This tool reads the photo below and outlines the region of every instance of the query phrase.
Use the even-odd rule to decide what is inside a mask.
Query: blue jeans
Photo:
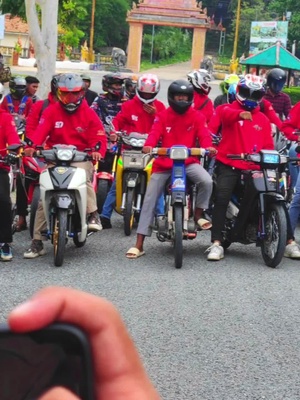
[[[291,180],[291,188],[295,188],[299,172],[299,167],[296,163],[296,165],[291,162],[289,164],[289,168]],[[294,143],[290,148],[289,153],[289,157],[297,157],[297,153],[296,153],[295,149],[298,144]]]
[[[113,181],[113,182],[102,209],[102,212],[100,216],[105,218],[110,219],[113,211],[116,204],[116,180]],[[158,200],[156,207],[156,214],[159,215],[164,215],[164,197],[162,194]]]
[[[297,225],[299,216],[300,214],[300,174],[298,174],[298,176],[295,187],[295,193],[289,209],[289,213],[292,230],[293,234]]]

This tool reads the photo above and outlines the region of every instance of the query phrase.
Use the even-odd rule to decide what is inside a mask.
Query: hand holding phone
[[[119,314],[112,304],[101,298],[69,288],[51,287],[38,292],[34,297],[11,312],[8,318],[8,324],[13,332],[22,334],[44,328],[55,322],[73,324],[81,328],[87,335],[91,348],[94,373],[93,382],[89,382],[93,385],[96,400],[158,400],[159,396],[149,379],[143,367],[137,351],[123,323]],[[42,397],[43,400],[71,400],[79,398],[67,392],[68,398],[64,389],[61,399],[57,394],[57,388],[56,393],[52,398],[54,391],[50,392]]]

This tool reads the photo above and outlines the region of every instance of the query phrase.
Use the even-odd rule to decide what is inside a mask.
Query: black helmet
[[[59,101],[63,107],[67,112],[71,113],[75,112],[82,102],[85,96],[85,85],[82,79],[79,75],[70,73],[62,74],[58,77],[57,84],[57,97]]]
[[[9,82],[9,86],[10,92],[13,98],[21,100],[24,95],[25,95],[27,86],[26,87],[26,82],[25,78],[18,76],[14,77],[12,77]]]
[[[103,91],[109,92],[112,95],[116,97],[121,97],[122,95],[122,86],[124,82],[124,76],[123,76],[119,73],[111,73],[103,76],[102,81],[102,87]],[[115,84],[119,84],[120,85],[120,89],[116,89],[111,86]]]
[[[280,68],[275,68],[271,70],[270,70],[267,76],[267,85],[271,90],[271,91],[275,93],[279,93],[283,88],[284,85],[286,81],[286,72]]]
[[[52,94],[55,95],[57,94],[57,90],[58,86],[57,87],[58,79],[61,74],[56,74],[54,75],[53,75],[50,83],[51,91]]]
[[[192,84],[185,80],[177,80],[173,82],[169,85],[168,92],[168,102],[171,108],[177,113],[182,114],[186,112],[189,109],[193,102],[193,97],[194,89]],[[177,101],[173,98],[177,95],[185,95],[189,98],[188,99],[187,101]]]
[[[127,78],[124,81],[124,95],[129,98],[127,99],[132,99],[135,95],[136,94],[136,90],[138,78],[137,76],[132,76]]]

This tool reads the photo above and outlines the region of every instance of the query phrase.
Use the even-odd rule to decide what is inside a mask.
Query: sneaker
[[[111,220],[108,218],[101,216],[100,217],[101,224],[103,229],[111,229],[112,227]]]
[[[300,246],[294,241],[293,241],[285,247],[284,257],[290,258],[293,259],[300,259]]]
[[[40,240],[32,240],[31,247],[23,254],[24,258],[28,259],[32,259],[37,257],[42,256],[46,254],[46,252],[44,249],[43,242]]]
[[[9,244],[8,243],[4,243],[1,247],[0,252],[0,259],[3,261],[11,261],[13,257],[12,254],[11,248]]]
[[[224,258],[224,250],[222,246],[218,244],[214,244],[208,248],[205,252],[208,252],[207,259],[207,260],[212,261],[218,261]]]
[[[91,213],[88,219],[88,231],[92,231],[96,232],[102,230],[102,226],[99,218],[98,213],[96,210],[95,212]]]

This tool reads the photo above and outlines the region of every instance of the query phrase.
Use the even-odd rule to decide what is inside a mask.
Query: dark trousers
[[[214,204],[212,216],[211,242],[218,241],[222,242],[223,239],[222,232],[224,228],[225,221],[227,208],[233,192],[237,184],[241,178],[241,170],[233,168],[224,164],[217,162],[215,169],[216,177],[216,189],[214,195]],[[287,223],[287,240],[294,239],[289,216],[286,211]]]
[[[0,169],[0,243],[8,243],[12,242],[12,214],[11,207],[10,188],[8,171],[4,170],[5,169]]]
[[[216,189],[214,195],[214,205],[212,215],[211,242],[218,241],[222,242],[223,240],[222,232],[224,228],[225,221],[227,208],[233,192],[237,184],[241,178],[241,170],[233,168],[217,161],[215,171],[217,177],[216,182]]]

